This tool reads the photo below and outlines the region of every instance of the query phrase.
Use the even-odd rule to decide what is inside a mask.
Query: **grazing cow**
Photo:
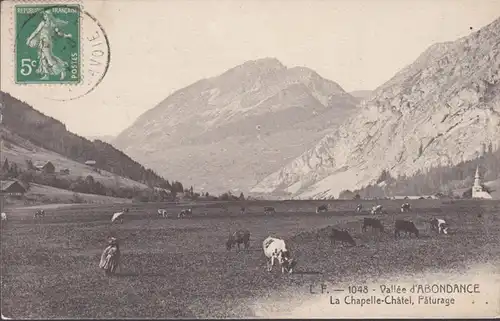
[[[123,223],[124,214],[128,212],[129,210],[130,209],[126,208],[121,212],[114,213],[111,219],[111,222],[114,222],[118,220],[121,222],[119,223]]]
[[[285,243],[282,239],[271,237],[267,237],[263,242],[263,247],[264,253],[267,259],[270,259],[270,262],[267,262],[267,268],[270,273],[277,259],[281,267],[282,273],[288,272],[289,274],[293,273],[293,269],[296,264],[295,260],[291,259],[290,252]]]
[[[356,212],[361,212],[363,207],[362,208],[362,204],[358,204],[356,208]]]
[[[6,213],[2,212],[1,215],[1,221],[6,221],[7,220],[7,216]]]
[[[245,214],[246,212],[246,208],[245,207],[241,207],[240,212],[240,214]]]
[[[381,214],[383,209],[383,206],[381,205],[375,205],[377,206],[373,206],[371,210],[371,214]]]
[[[322,205],[321,205],[317,207],[316,208],[316,213],[325,212],[327,212],[329,207],[328,204],[324,204]]]
[[[372,231],[373,229],[377,229],[381,232],[384,232],[384,228],[380,220],[379,219],[369,218],[364,218],[363,222],[362,231],[364,232],[366,231],[368,226],[372,226]]]
[[[419,235],[419,232],[415,225],[412,221],[400,220],[396,220],[395,223],[395,238],[396,238],[400,236],[400,232],[403,231],[406,233],[414,234],[418,239]]]
[[[333,228],[332,228],[329,235],[330,240],[333,245],[335,245],[336,241],[345,242],[353,246],[357,246],[354,240],[347,230],[340,230]]]
[[[411,211],[411,205],[408,203],[403,203],[401,206],[401,212],[407,212]]]
[[[192,214],[192,208],[187,208],[189,209],[184,209],[178,214],[178,218],[181,218],[189,215],[190,217]]]
[[[267,214],[276,213],[276,211],[274,207],[264,207],[264,213]]]
[[[437,231],[439,235],[442,231],[443,234],[448,234],[448,225],[445,220],[433,218],[430,222],[431,230]]]
[[[43,209],[41,210],[37,210],[34,215],[35,220],[37,218],[41,218],[45,216],[45,213]]]
[[[240,244],[243,244],[245,249],[249,249],[250,233],[248,230],[238,230],[229,236],[228,241],[227,239],[226,246],[227,250],[231,250],[234,245],[237,244],[238,250],[240,250]]]
[[[158,209],[158,215],[164,217],[162,218],[167,218],[168,216],[167,210],[163,209]]]

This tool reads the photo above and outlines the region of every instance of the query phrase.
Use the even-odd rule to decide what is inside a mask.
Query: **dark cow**
[[[357,245],[356,244],[354,240],[347,230],[340,230],[333,228],[332,228],[329,235],[330,240],[333,245],[335,245],[336,241],[344,242],[349,244],[353,246]]]
[[[396,238],[400,236],[400,232],[402,231],[406,233],[414,234],[418,239],[419,235],[419,232],[414,223],[410,221],[402,220],[396,220],[395,223],[395,238]]]
[[[245,214],[246,212],[246,208],[245,207],[241,207],[240,212],[240,214]]]
[[[329,211],[328,210],[328,204],[324,204],[322,205],[321,205],[317,207],[316,208],[316,213],[325,212]]]
[[[245,249],[249,249],[250,233],[248,230],[239,230],[234,233],[230,235],[226,243],[226,246],[227,250],[231,250],[234,245],[237,244],[238,250],[240,250],[240,244],[243,244]]]
[[[45,213],[43,209],[41,210],[37,210],[34,215],[34,218],[41,218],[45,216]]]
[[[192,214],[192,209],[190,208],[182,210],[178,215],[178,218],[181,218],[189,215],[190,217]]]
[[[365,232],[369,226],[372,227],[372,231],[373,229],[377,229],[381,232],[384,232],[384,228],[380,220],[379,219],[371,218],[364,218],[363,222],[362,231]]]
[[[264,207],[264,213],[267,214],[276,213],[276,211],[274,207]]]

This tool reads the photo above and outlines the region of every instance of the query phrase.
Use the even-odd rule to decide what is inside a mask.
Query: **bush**
[[[71,198],[72,203],[83,203],[86,201],[77,193],[73,193],[72,200]]]

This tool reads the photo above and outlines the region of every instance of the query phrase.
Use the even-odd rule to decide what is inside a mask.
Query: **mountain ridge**
[[[187,176],[189,184],[212,188],[211,183],[218,193],[233,189],[246,191],[264,175],[276,169],[288,159],[301,153],[345,117],[355,111],[358,100],[350,95],[336,83],[321,76],[313,70],[303,67],[288,68],[275,58],[264,58],[245,62],[213,77],[203,79],[175,92],[143,114],[129,127],[119,134],[112,143],[142,162],[167,176],[178,175]],[[229,162],[228,157],[236,157]],[[285,141],[290,138],[293,144]],[[272,151],[279,150],[281,155]]]
[[[258,193],[283,193],[296,197],[336,197],[341,190],[353,190],[374,182],[383,170],[388,170],[395,176],[402,174],[410,175],[420,169],[441,165],[457,163],[477,156],[477,147],[484,143],[492,143],[497,149],[500,139],[500,108],[499,93],[500,37],[498,31],[500,23],[498,19],[482,29],[456,41],[435,44],[429,47],[412,63],[394,75],[391,79],[374,90],[369,99],[362,101],[360,105],[360,113],[349,118],[333,133],[326,135],[312,148],[257,184],[251,191]]]

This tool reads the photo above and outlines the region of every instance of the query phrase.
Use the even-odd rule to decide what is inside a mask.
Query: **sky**
[[[15,84],[13,80],[13,33],[12,13],[2,1],[1,42],[1,90],[27,102],[40,111],[63,122],[69,130],[83,136],[116,135],[129,126],[142,114],[172,93],[201,79],[216,76],[233,67],[246,61],[267,57],[275,57],[288,67],[301,66],[311,68],[327,79],[335,81],[347,91],[375,89],[389,79],[398,71],[415,60],[423,51],[436,42],[452,41],[469,34],[490,23],[500,16],[500,1],[496,0],[282,0],[105,0],[83,0],[84,8],[101,23],[110,41],[111,60],[108,72],[103,80],[95,90],[82,98],[65,102],[57,102],[31,92],[29,86]]]

